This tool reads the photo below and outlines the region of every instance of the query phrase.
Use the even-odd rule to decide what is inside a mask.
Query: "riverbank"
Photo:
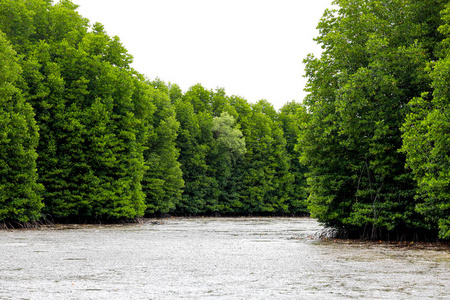
[[[403,241],[399,242],[395,241],[384,241],[380,240],[376,241],[356,239],[321,239],[321,241],[326,242],[337,244],[348,245],[350,244],[358,246],[358,245],[366,247],[383,247],[393,249],[410,249],[425,250],[446,251],[450,251],[450,242],[441,241],[431,242],[425,242]]]
[[[167,216],[156,218],[140,218],[131,220],[127,222],[103,223],[99,222],[93,223],[69,223],[37,222],[26,226],[12,227],[4,227],[0,226],[0,230],[63,230],[86,229],[97,229],[101,227],[115,228],[134,226],[155,225],[163,226],[170,222],[176,221],[197,220],[220,220],[241,221],[250,220],[254,221],[272,219],[312,219],[309,217],[291,217],[287,216],[279,217],[251,216],[228,217],[196,216],[181,217],[179,216]],[[378,247],[380,246],[392,248],[418,249],[425,250],[450,251],[450,241],[434,241],[430,242],[410,241],[395,241],[356,239],[336,238],[323,233],[331,232],[329,228],[322,228],[307,238],[311,240],[315,240],[327,243],[360,245],[366,247]]]

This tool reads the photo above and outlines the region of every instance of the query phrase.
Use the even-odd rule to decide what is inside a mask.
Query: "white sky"
[[[325,9],[331,7],[332,0],[129,0],[73,0],[79,7],[78,12],[93,23],[101,22],[110,36],[117,35],[134,59],[133,67],[151,79],[158,77],[166,82],[176,83],[185,91],[194,84],[200,83],[207,89],[223,87],[228,95],[238,95],[253,103],[261,99],[266,99],[277,109],[290,100],[302,101],[305,95],[303,89],[305,85],[303,58],[309,53],[320,54],[320,48],[312,39],[318,35],[316,27]]]

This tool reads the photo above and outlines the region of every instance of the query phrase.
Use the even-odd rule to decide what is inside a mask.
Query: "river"
[[[372,243],[336,243],[317,240],[311,237],[322,227],[314,220],[309,218],[200,218],[196,219],[167,219],[137,224],[101,226],[86,225],[58,226],[29,230],[0,230],[0,299],[245,299],[450,299],[450,252],[446,250],[426,250]]]

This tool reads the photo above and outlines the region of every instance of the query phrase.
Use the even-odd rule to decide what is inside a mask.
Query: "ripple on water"
[[[315,220],[307,218],[205,218],[201,219],[167,219],[160,223],[145,222],[126,226],[70,226],[68,230],[29,230],[9,231],[0,237],[0,299],[106,299],[207,299],[212,298],[235,299],[401,299],[447,299],[449,282],[450,253],[445,250],[439,251],[360,242],[324,242],[310,238],[320,227]]]

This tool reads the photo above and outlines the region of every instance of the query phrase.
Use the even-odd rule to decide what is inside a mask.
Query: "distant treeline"
[[[143,216],[180,215],[239,215],[306,214],[306,180],[295,149],[301,118],[306,117],[306,110],[301,105],[291,102],[278,112],[265,100],[252,104],[239,97],[226,95],[223,89],[208,90],[199,85],[192,86],[185,94],[177,85],[148,79],[131,68],[132,57],[117,38],[108,36],[101,24],[90,25],[88,20],[78,14],[73,2],[64,0],[54,4],[48,0],[0,0],[0,222],[11,225],[48,219],[65,222],[117,222]]]
[[[337,229],[341,236],[381,239],[450,239],[450,1],[436,0],[336,0],[334,9],[327,10],[318,25],[320,33],[316,40],[324,48],[321,57],[308,56],[305,61],[309,93],[302,104],[290,102],[277,112],[265,99],[251,105],[239,96],[227,96],[223,89],[208,90],[197,84],[184,93],[177,85],[149,79],[130,67],[132,59],[117,37],[109,37],[101,24],[89,25],[89,21],[76,12],[76,5],[66,0],[54,4],[49,0],[0,0],[0,222],[11,224],[46,220],[89,222],[117,222],[143,216],[182,215],[303,215],[309,213],[325,225]]]

